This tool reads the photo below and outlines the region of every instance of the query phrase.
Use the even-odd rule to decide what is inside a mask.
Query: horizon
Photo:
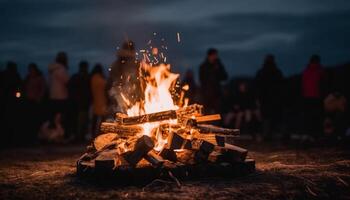
[[[0,68],[9,60],[15,61],[22,76],[26,73],[27,65],[31,62],[35,62],[46,73],[48,64],[52,62],[57,52],[62,50],[68,52],[71,74],[77,71],[78,63],[82,60],[87,60],[93,66],[97,61],[108,67],[114,60],[116,49],[126,37],[134,40],[138,48],[142,48],[152,36],[154,32],[167,40],[169,49],[168,58],[173,70],[182,74],[188,69],[194,70],[197,78],[198,67],[204,59],[207,49],[211,47],[217,48],[223,63],[231,77],[252,76],[260,69],[265,55],[271,53],[275,55],[277,64],[285,76],[301,73],[312,54],[320,54],[323,66],[333,66],[350,61],[350,2],[343,0],[331,1],[287,1],[269,0],[268,3],[255,0],[240,2],[225,0],[219,4],[208,0],[202,1],[197,0],[164,2],[159,0],[153,0],[148,2],[140,1],[133,3],[103,0],[98,2],[81,0],[73,2],[62,0],[58,0],[47,2],[43,0],[25,1],[13,1],[1,0],[0,5],[2,29],[0,33]],[[176,42],[176,35],[179,31],[181,35],[181,43]],[[197,9],[200,4],[201,9]]]

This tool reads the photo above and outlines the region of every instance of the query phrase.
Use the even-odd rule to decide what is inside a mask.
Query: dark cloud
[[[97,1],[87,0],[77,0],[73,1],[57,0],[48,1],[42,0],[24,0],[20,1],[8,0],[0,0],[0,23],[2,27],[0,33],[0,63],[10,59],[18,61],[20,65],[24,66],[31,61],[37,61],[44,69],[51,60],[57,51],[64,50],[69,53],[72,68],[74,72],[80,59],[86,59],[92,62],[101,62],[107,65],[113,61],[116,48],[122,41],[126,37],[134,39],[138,47],[142,48],[151,37],[153,32],[157,32],[159,36],[167,39],[169,48],[169,58],[176,71],[182,72],[188,68],[195,68],[202,62],[207,48],[216,46],[219,50],[223,61],[231,75],[253,75],[260,66],[264,55],[268,53],[276,54],[278,64],[287,75],[300,72],[308,59],[309,55],[313,53],[320,53],[325,64],[335,64],[349,60],[350,44],[350,2],[345,0],[332,1],[304,0],[289,1],[273,0],[261,1],[257,0],[235,1],[230,0],[216,1],[205,0],[173,1],[156,0],[148,1],[123,1],[101,0]],[[176,32],[181,32],[181,43],[176,42]]]

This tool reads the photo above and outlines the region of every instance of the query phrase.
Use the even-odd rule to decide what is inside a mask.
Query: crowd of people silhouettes
[[[228,75],[223,64],[219,58],[218,50],[212,48],[207,51],[206,59],[199,67],[199,86],[196,83],[194,70],[187,70],[180,84],[190,86],[186,96],[190,99],[190,103],[203,103],[206,114],[219,113],[223,115],[222,125],[232,128],[239,128],[253,136],[260,135],[267,139],[273,138],[275,133],[282,133],[283,137],[288,136],[292,131],[302,133],[314,138],[325,136],[345,137],[349,122],[349,111],[346,106],[346,102],[349,98],[349,66],[342,68],[340,75],[321,66],[321,58],[317,55],[311,56],[310,61],[301,75],[286,78],[278,67],[274,55],[268,54],[254,79],[233,79],[228,82]],[[48,75],[47,80],[35,63],[29,63],[27,76],[23,79],[19,76],[16,63],[11,61],[7,63],[6,69],[0,72],[0,106],[2,142],[5,146],[23,144],[34,144],[40,141],[52,143],[77,142],[83,142],[88,134],[93,137],[97,135],[99,124],[109,115],[115,113],[118,108],[122,107],[116,97],[121,90],[117,90],[121,85],[128,86],[133,95],[127,97],[132,101],[138,99],[137,94],[141,91],[137,68],[139,64],[135,57],[135,44],[128,40],[117,53],[117,59],[112,65],[109,75],[105,75],[104,68],[101,64],[97,63],[90,72],[88,61],[80,61],[78,72],[69,77],[68,70],[68,55],[64,52],[59,52],[54,62],[48,66]]]

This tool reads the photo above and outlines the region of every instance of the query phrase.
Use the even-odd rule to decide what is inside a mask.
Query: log
[[[221,120],[221,118],[220,114],[214,114],[212,115],[207,115],[195,117],[195,119],[197,122],[198,123],[204,122],[213,121]]]
[[[145,135],[144,135],[137,140],[133,151],[130,151],[123,154],[124,159],[132,166],[135,167],[140,160],[150,151],[153,149],[154,145],[154,144],[153,140],[149,137]]]
[[[100,131],[103,133],[114,133],[118,135],[118,137],[126,137],[133,136],[143,131],[142,127],[137,125],[122,125],[115,123],[106,122],[102,122],[100,127]]]
[[[223,161],[232,163],[237,162],[242,162],[245,160],[248,153],[248,152],[246,149],[233,145],[225,143],[224,147],[215,147],[218,151],[222,153],[222,159]]]
[[[118,138],[118,135],[114,133],[105,133],[107,134],[103,134],[99,135],[94,139],[93,144],[96,150],[101,150],[104,146],[108,144],[117,138]]]
[[[204,134],[205,133],[209,133],[222,134],[227,135],[238,136],[240,133],[239,129],[234,129],[222,128],[217,126],[206,124],[200,124],[195,127],[200,133]]]
[[[131,117],[120,117],[118,114],[116,117],[116,122],[121,124],[122,125],[133,125],[140,124],[148,122],[153,122],[167,120],[171,119],[175,119],[177,118],[176,111],[174,110],[168,110],[170,111],[166,111],[153,113],[137,116]]]
[[[116,118],[115,121],[117,124],[124,125],[133,125],[140,124],[148,122],[152,122],[168,120],[173,119],[180,119],[178,120],[185,118],[189,116],[198,116],[202,114],[202,106],[197,104],[195,104],[176,110],[170,110],[166,111],[147,114],[137,116],[129,117],[119,113],[116,114]]]
[[[211,143],[206,141],[201,141],[199,149],[195,154],[195,158],[194,156],[196,162],[199,163],[208,161],[209,154],[213,151],[215,146]]]
[[[114,169],[115,165],[115,160],[117,159],[118,155],[119,154],[115,151],[117,150],[109,150],[101,152],[100,152],[98,156],[95,159],[95,169],[100,172],[107,171],[111,171]]]
[[[175,162],[177,161],[177,156],[173,149],[171,149],[163,148],[159,154],[162,158],[170,161]]]
[[[186,139],[181,136],[175,132],[173,131],[171,132],[170,133],[168,137],[168,141],[167,146],[168,148],[173,150],[175,149],[179,149],[183,148],[184,144],[186,140]]]
[[[162,165],[163,165],[164,161],[164,159],[160,156],[153,150],[152,150],[149,152],[144,156],[145,160],[146,160],[153,165],[153,166],[158,167]]]

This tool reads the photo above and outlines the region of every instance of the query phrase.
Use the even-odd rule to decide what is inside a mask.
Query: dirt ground
[[[243,177],[230,180],[216,179],[181,182],[181,188],[171,182],[162,182],[144,187],[132,187],[100,186],[80,180],[75,174],[75,163],[77,159],[83,152],[84,146],[44,146],[32,148],[23,148],[0,150],[0,199],[158,199],[217,199],[341,199],[350,199],[350,150],[343,145],[334,145],[330,147],[304,147],[307,145],[283,145],[254,143],[244,147],[250,150],[249,156],[256,160],[256,173]]]

